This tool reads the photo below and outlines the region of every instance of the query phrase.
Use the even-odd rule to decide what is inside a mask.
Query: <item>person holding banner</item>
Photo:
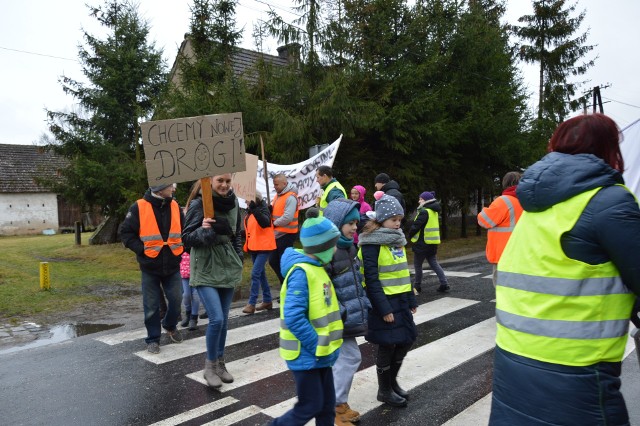
[[[207,352],[204,371],[204,377],[208,385],[213,388],[220,388],[223,383],[233,383],[233,376],[225,369],[224,352],[226,341],[228,315],[235,287],[240,283],[242,275],[242,260],[241,221],[238,200],[231,187],[232,175],[228,173],[211,177],[211,191],[215,217],[205,217],[202,195],[194,188],[187,202],[188,207],[185,226],[182,235],[185,245],[190,247],[191,261],[190,285],[196,288],[201,301],[204,305],[209,316],[209,322],[206,333]]]
[[[333,171],[330,166],[323,165],[318,167],[316,174],[316,179],[322,188],[323,192],[317,203],[320,212],[320,216],[322,216],[324,210],[330,201],[339,198],[348,198],[346,191],[342,185],[333,177]]]
[[[272,203],[272,218],[276,243],[276,249],[272,251],[269,260],[269,264],[276,274],[281,284],[283,283],[284,277],[281,272],[281,258],[286,248],[293,247],[298,235],[298,224],[299,204],[297,196],[297,190],[295,186],[288,182],[286,174],[276,174],[273,178],[273,183],[276,193]]]
[[[173,198],[174,186],[170,183],[150,187],[145,193],[142,199],[137,200],[130,208],[120,228],[120,234],[123,245],[134,252],[140,267],[145,327],[147,331],[146,343],[148,352],[155,354],[160,353],[161,327],[166,329],[169,342],[180,343],[183,339],[181,332],[177,328],[178,318],[180,314],[182,296],[181,291],[182,287],[179,269],[182,255],[184,249],[180,234],[185,219],[181,209]],[[166,314],[161,318],[161,302],[165,294],[168,300]]]

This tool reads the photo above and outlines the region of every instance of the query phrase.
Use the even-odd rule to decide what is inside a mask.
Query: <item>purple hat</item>
[[[428,201],[434,199],[435,199],[435,191],[430,191],[432,192],[426,191],[422,193],[419,196],[421,200]]]

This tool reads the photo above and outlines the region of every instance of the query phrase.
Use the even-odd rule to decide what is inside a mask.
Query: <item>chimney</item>
[[[291,43],[277,48],[278,56],[281,58],[286,59],[288,63],[297,63],[299,60],[301,45],[298,43]]]

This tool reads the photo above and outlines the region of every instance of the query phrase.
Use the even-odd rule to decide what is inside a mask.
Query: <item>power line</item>
[[[0,49],[26,54],[39,56],[46,57],[63,60],[78,62],[77,59],[73,59],[67,58],[51,55],[34,52],[27,51],[23,50],[9,48],[1,46],[0,45]]]
[[[603,99],[606,99],[610,101],[622,104],[628,106],[640,109],[640,106],[634,105],[620,101],[614,99],[608,98],[603,96]]]

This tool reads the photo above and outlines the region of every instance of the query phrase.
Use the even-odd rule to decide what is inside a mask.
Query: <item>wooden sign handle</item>
[[[201,191],[204,211],[204,218],[214,218],[214,208],[213,204],[212,195],[211,178],[207,177],[207,178],[200,178],[201,187]]]

